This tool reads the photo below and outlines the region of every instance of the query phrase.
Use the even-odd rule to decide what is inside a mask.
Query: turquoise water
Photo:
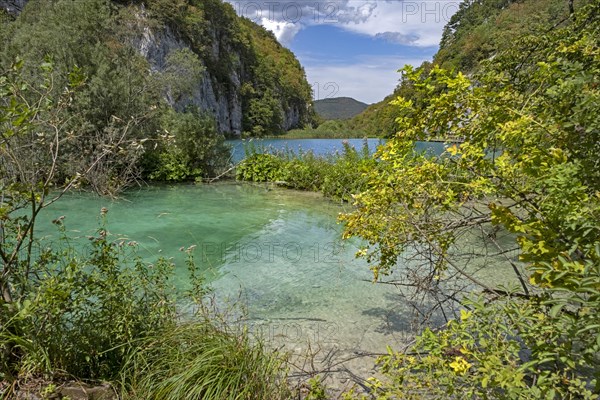
[[[98,229],[100,209],[106,206],[109,232],[114,237],[139,243],[140,255],[150,262],[160,256],[172,258],[178,263],[177,275],[179,286],[185,285],[187,271],[183,263],[185,257],[180,248],[194,246],[197,265],[205,272],[217,303],[235,302],[247,309],[247,324],[269,338],[285,338],[286,343],[325,342],[345,349],[373,351],[385,351],[385,344],[393,344],[407,330],[410,323],[407,310],[391,285],[372,285],[370,271],[364,262],[354,258],[359,242],[340,241],[341,228],[336,221],[338,213],[344,211],[343,207],[326,200],[319,194],[277,189],[262,185],[221,183],[208,185],[154,186],[126,193],[122,199],[113,201],[88,194],[69,194],[48,208],[40,218],[40,233],[51,241],[59,235],[50,221],[62,215],[69,235],[84,241]]]
[[[337,222],[337,215],[348,207],[328,201],[319,194],[282,189],[262,184],[245,184],[230,182],[207,185],[176,185],[152,186],[128,192],[119,200],[111,200],[88,194],[68,194],[45,210],[39,218],[39,234],[52,241],[59,236],[52,220],[63,215],[68,234],[85,245],[98,228],[100,209],[106,206],[108,227],[112,238],[138,242],[140,255],[149,263],[161,256],[173,259],[177,265],[177,287],[186,288],[187,275],[184,252],[179,249],[195,246],[194,254],[198,266],[204,273],[213,291],[214,304],[220,309],[227,309],[230,304],[236,304],[235,316],[243,315],[243,321],[256,334],[297,354],[318,348],[324,357],[334,351],[338,358],[355,359],[357,371],[366,363],[354,357],[355,352],[385,353],[387,345],[402,349],[413,332],[416,301],[412,304],[400,295],[397,287],[371,283],[372,274],[365,262],[354,257],[361,243],[357,241],[341,241],[342,228]],[[459,259],[461,266],[488,282],[500,284],[512,276],[503,258],[475,256],[482,247],[481,240],[475,236],[465,238],[460,250],[467,255]],[[469,289],[470,282],[459,275],[454,283],[456,291]],[[405,264],[401,263],[392,279],[403,279]],[[404,263],[410,263],[411,255],[408,251]]]
[[[365,145],[365,139],[253,139],[251,140],[232,140],[227,142],[232,146],[232,161],[236,163],[242,160],[245,156],[244,147],[249,145],[261,149],[268,151],[284,151],[291,150],[295,152],[301,151],[306,152],[311,151],[316,155],[324,156],[343,151],[343,143],[347,142],[356,149],[359,150]],[[441,154],[445,148],[445,144],[440,142],[415,142],[415,151],[427,151],[437,155]],[[379,145],[383,144],[386,140],[370,138],[366,140],[370,153],[374,153]]]

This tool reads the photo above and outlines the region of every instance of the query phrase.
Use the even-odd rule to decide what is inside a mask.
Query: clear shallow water
[[[48,208],[40,217],[39,233],[51,240],[59,236],[52,220],[64,214],[68,235],[88,244],[86,237],[98,229],[100,208],[108,207],[108,227],[114,239],[125,238],[139,243],[139,254],[150,262],[161,256],[172,257],[178,266],[176,284],[180,289],[186,286],[185,254],[179,248],[195,245],[195,258],[198,266],[207,276],[217,307],[224,309],[230,304],[236,303],[234,318],[239,318],[241,308],[245,310],[243,322],[250,331],[272,345],[290,352],[293,364],[300,370],[314,368],[335,372],[326,375],[329,388],[349,389],[355,376],[373,376],[374,353],[386,353],[386,346],[401,350],[412,337],[414,310],[407,300],[402,298],[394,286],[371,283],[372,275],[365,262],[354,257],[360,242],[340,240],[342,227],[336,223],[336,216],[345,208],[326,200],[319,194],[274,188],[264,185],[221,183],[208,185],[154,186],[126,193],[123,199],[113,201],[88,194],[69,194]],[[460,261],[468,271],[475,272],[484,267],[485,274],[476,274],[488,282],[501,283],[511,274],[497,259],[479,258],[476,262],[470,257]],[[482,243],[474,237],[466,240],[466,251],[476,254]],[[391,279],[402,279],[403,268],[401,264]],[[468,287],[470,283],[459,276],[457,288]]]
[[[99,212],[102,207],[108,208],[108,228],[114,238],[125,238],[139,243],[141,256],[150,261],[160,256],[173,257],[180,267],[177,271],[180,286],[184,285],[187,273],[183,261],[185,256],[178,248],[194,245],[197,264],[207,275],[218,302],[237,301],[247,308],[247,321],[250,327],[270,339],[280,339],[300,348],[309,340],[328,344],[345,350],[385,351],[385,345],[401,342],[409,325],[409,314],[391,285],[373,285],[371,273],[365,263],[354,258],[358,242],[340,242],[341,227],[336,222],[337,214],[343,210],[339,205],[326,201],[319,194],[273,189],[259,185],[225,183],[208,185],[155,186],[127,193],[122,200],[112,201],[87,194],[69,194],[48,208],[40,219],[40,233],[51,240],[59,235],[50,221],[64,214],[68,235],[81,238],[82,242],[98,228]]]
[[[362,149],[366,139],[254,139],[250,140],[231,140],[227,142],[232,146],[232,160],[235,164],[245,158],[245,146],[253,146],[258,149],[264,149],[264,151],[274,152],[291,150],[297,153],[300,151],[307,152],[312,151],[315,155],[324,156],[343,151],[343,143],[347,142],[357,150]],[[415,142],[415,151],[427,151],[437,155],[441,154],[445,148],[445,144],[440,142]],[[385,143],[385,140],[371,138],[366,140],[370,152],[374,153],[379,145]]]

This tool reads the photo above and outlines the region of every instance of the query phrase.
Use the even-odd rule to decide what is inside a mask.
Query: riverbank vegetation
[[[330,120],[322,123],[317,127],[315,128],[293,129],[281,135],[275,136],[273,138],[292,139],[345,139],[356,138],[377,137],[373,135],[369,135],[365,130],[355,130],[349,129],[344,121],[334,120]]]
[[[367,180],[364,173],[373,169],[376,163],[369,150],[366,141],[361,150],[357,150],[346,142],[343,142],[343,152],[325,157],[316,156],[311,152],[295,152],[290,150],[286,151],[273,152],[268,149],[258,148],[250,146],[246,148],[246,158],[236,167],[236,178],[243,181],[258,182],[275,182],[279,185],[300,190],[319,191],[331,198],[343,201],[352,201],[352,195],[367,189]]]

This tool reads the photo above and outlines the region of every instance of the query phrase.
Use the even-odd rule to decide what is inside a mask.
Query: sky
[[[393,92],[399,78],[397,70],[407,63],[417,66],[426,60],[430,60],[437,50],[444,25],[458,9],[460,1],[441,0],[298,0],[227,0],[238,13],[262,25],[273,32],[281,44],[293,51],[305,69],[308,81],[312,85],[314,100],[336,97],[351,97],[368,104],[377,102]]]

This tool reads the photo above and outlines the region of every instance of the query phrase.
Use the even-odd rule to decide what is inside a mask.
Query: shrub
[[[248,157],[238,165],[236,172],[237,179],[246,181],[259,182],[273,182],[278,181],[281,176],[281,169],[285,162],[282,158],[268,153],[262,154],[256,153]]]
[[[168,109],[162,119],[161,126],[164,132],[159,141],[159,145],[146,155],[145,167],[148,177],[153,180],[178,182],[190,180],[197,180],[207,176],[213,176],[221,172],[227,164],[229,156],[229,151],[224,142],[224,137],[217,132],[216,125],[213,118],[196,110],[191,110],[179,113]]]
[[[350,201],[353,194],[359,193],[367,188],[366,172],[375,167],[377,163],[376,159],[370,154],[366,141],[362,148],[359,152],[346,142],[342,154],[333,154],[326,157],[319,157],[310,152],[304,152],[296,153],[290,150],[278,152],[271,154],[268,149],[259,149],[252,147],[247,150],[246,158],[238,165],[236,176],[239,180],[259,182],[277,182],[288,187],[301,190],[322,191],[325,196],[344,201]]]
[[[4,349],[11,349],[12,354],[3,366],[5,378],[10,375],[22,377],[33,374],[67,375],[90,379],[114,379],[119,372],[126,355],[140,338],[158,329],[173,325],[175,318],[175,289],[168,283],[173,264],[163,259],[151,264],[143,263],[135,254],[134,243],[110,242],[106,226],[99,229],[97,236],[90,239],[91,248],[87,255],[69,245],[69,239],[65,236],[56,248],[42,247],[41,255],[34,265],[37,277],[15,286],[22,295],[10,306],[2,319],[0,342]]]

